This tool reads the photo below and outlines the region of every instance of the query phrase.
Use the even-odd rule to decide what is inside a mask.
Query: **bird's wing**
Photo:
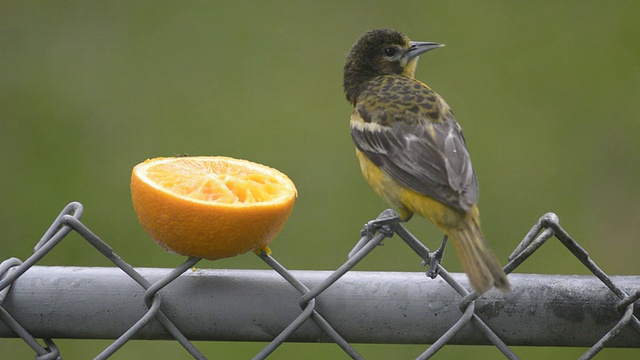
[[[460,128],[449,110],[435,122],[429,119],[425,112],[396,114],[384,114],[385,118],[395,118],[385,126],[370,119],[363,119],[362,115],[369,116],[373,113],[380,114],[380,109],[374,112],[360,111],[357,106],[352,116],[351,134],[357,148],[375,164],[400,183],[419,193],[426,195],[457,210],[468,212],[478,200],[478,185],[464,137]],[[391,112],[401,111],[397,108],[388,108],[382,111]]]

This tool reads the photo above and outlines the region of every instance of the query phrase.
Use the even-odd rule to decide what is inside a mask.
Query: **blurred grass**
[[[180,154],[234,156],[274,166],[291,176],[301,194],[289,222],[272,247],[277,258],[290,269],[336,269],[357,240],[361,225],[386,207],[361,179],[348,130],[349,107],[341,91],[341,70],[347,49],[363,31],[379,27],[393,27],[418,40],[443,42],[447,47],[422,57],[417,74],[448,100],[466,134],[480,182],[483,228],[501,259],[506,257],[541,214],[554,210],[570,234],[591,253],[595,261],[609,274],[637,274],[640,224],[640,151],[637,106],[640,93],[639,3],[583,1],[514,3],[498,0],[485,2],[384,2],[304,3],[281,1],[244,3],[92,2],[1,2],[0,7],[0,163],[4,164],[0,181],[0,230],[1,258],[26,258],[57,213],[71,200],[85,205],[83,221],[134,266],[173,267],[183,260],[156,248],[140,228],[131,207],[128,185],[131,167],[147,158]],[[374,252],[357,269],[421,271],[418,260],[402,245],[389,239],[384,247]],[[518,271],[544,273],[586,273],[561,246],[550,245]],[[77,237],[67,240],[40,263],[51,265],[109,265]],[[114,358],[182,358],[184,351],[172,342],[133,342]],[[424,350],[424,346],[357,345],[367,359],[412,358]],[[243,359],[254,355],[264,344],[198,343],[203,352]],[[297,358],[312,351],[327,358],[342,357],[336,345],[286,344],[273,358]],[[104,341],[59,340],[65,358],[85,358],[106,346]],[[498,358],[495,348],[449,346],[437,358]],[[582,349],[517,349],[524,358],[576,358]],[[220,268],[265,268],[255,256],[248,255],[199,265]],[[442,236],[421,218],[410,222],[409,228],[434,248]],[[0,352],[19,358],[34,356],[19,340],[0,340]],[[608,350],[608,356],[638,356],[632,350]],[[461,270],[451,254],[445,262],[449,270]]]

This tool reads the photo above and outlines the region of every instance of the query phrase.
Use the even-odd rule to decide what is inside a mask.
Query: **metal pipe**
[[[1,306],[36,338],[117,339],[148,311],[144,299],[145,290],[118,268],[34,266],[16,279]],[[429,344],[434,342],[463,315],[459,307],[460,296],[440,279],[431,280],[422,273],[375,272],[350,271],[318,296],[314,307],[349,343],[404,343]],[[191,269],[159,291],[162,312],[191,340],[246,341],[270,341],[291,323],[302,311],[299,306],[300,293],[277,273],[269,270],[235,270]],[[594,276],[561,275],[512,274],[508,276],[514,291],[505,295],[493,289],[475,301],[475,312],[507,345],[562,346],[591,346],[616,325],[622,316],[616,309],[619,299]],[[332,341],[313,321],[308,320],[286,341],[321,342]],[[452,338],[449,344],[489,344],[481,332],[470,324]],[[290,271],[293,276],[312,289],[333,273],[329,271]],[[626,328],[606,345],[618,347],[640,347],[640,337],[634,329]],[[136,339],[171,339],[170,335],[155,318],[136,335]],[[640,276],[611,276],[612,281],[628,293],[637,292]],[[152,284],[168,275],[171,269],[137,268]],[[0,320],[0,337],[16,337],[9,327]],[[456,281],[469,288],[465,274],[452,274]]]

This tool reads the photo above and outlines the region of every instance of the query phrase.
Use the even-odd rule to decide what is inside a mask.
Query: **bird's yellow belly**
[[[385,200],[389,204],[398,208],[402,219],[407,221],[415,212],[433,223],[442,231],[446,233],[448,229],[459,226],[465,216],[472,215],[478,209],[474,206],[472,210],[472,214],[467,214],[459,212],[425,195],[416,192],[399,183],[371,162],[363,153],[356,149],[356,154],[359,160],[362,173],[364,177],[377,194]]]

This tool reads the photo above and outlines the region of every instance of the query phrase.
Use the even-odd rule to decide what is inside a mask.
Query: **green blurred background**
[[[416,74],[447,99],[464,129],[479,179],[484,230],[499,257],[504,260],[538,218],[547,211],[557,212],[564,227],[608,274],[639,274],[640,158],[638,107],[640,100],[640,3],[632,1],[573,1],[555,2],[464,1],[256,2],[6,2],[0,3],[0,201],[0,258],[26,258],[56,215],[71,200],[85,204],[84,222],[135,267],[175,267],[184,259],[162,252],[140,228],[130,203],[129,182],[131,167],[147,158],[179,154],[232,156],[270,165],[290,175],[300,193],[290,221],[272,246],[275,257],[290,269],[336,269],[357,240],[361,225],[387,207],[361,179],[348,128],[350,108],[341,91],[341,72],[346,52],[360,34],[372,28],[392,27],[417,40],[442,42],[448,46],[423,56]],[[389,240],[357,266],[357,270],[422,271],[418,258],[396,240]],[[585,269],[561,246],[552,241],[523,265],[518,272],[586,274]],[[40,262],[46,265],[110,266],[94,249],[73,235]],[[176,341],[136,342],[129,343],[113,358],[188,358]],[[276,359],[323,358],[346,358],[335,344],[285,344],[272,357]],[[197,346],[211,358],[251,358],[266,344],[197,342]],[[423,352],[425,345],[360,345],[355,346],[368,359],[410,359]],[[66,359],[90,358],[109,345],[106,341],[57,340]],[[493,347],[446,346],[436,358],[499,359],[499,352]],[[523,358],[575,358],[586,349],[516,348]],[[200,267],[265,269],[258,257],[246,255],[234,259],[199,263]],[[426,220],[416,218],[408,226],[433,249],[442,237]],[[11,358],[33,358],[33,352],[20,340],[2,339],[0,353]],[[602,358],[638,357],[638,350],[604,350]],[[461,271],[457,260],[451,252],[444,263],[449,270]]]

